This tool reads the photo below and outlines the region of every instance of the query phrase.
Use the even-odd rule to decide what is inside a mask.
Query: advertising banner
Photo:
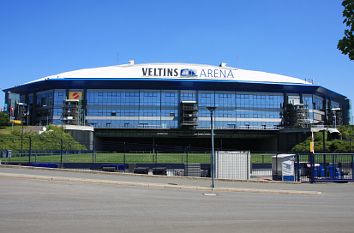
[[[287,160],[282,162],[282,173],[283,181],[292,181],[296,180],[293,178],[295,178],[294,161],[290,160]]]
[[[69,94],[69,99],[72,100],[81,100],[82,98],[82,92],[80,91],[70,91]]]

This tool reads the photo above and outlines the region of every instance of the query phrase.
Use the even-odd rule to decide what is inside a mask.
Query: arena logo
[[[180,76],[183,77],[196,77],[198,76],[196,71],[191,69],[182,69],[180,73]]]

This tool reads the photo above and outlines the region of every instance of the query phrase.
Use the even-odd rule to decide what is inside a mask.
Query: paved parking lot
[[[94,183],[76,182],[63,182],[59,181],[21,178],[11,178],[0,175],[0,226],[1,232],[34,232],[38,233],[45,232],[181,232],[297,232],[353,232],[354,226],[353,216],[354,210],[354,184],[317,184],[313,185],[305,184],[277,184],[233,182],[224,182],[230,186],[236,185],[248,187],[259,186],[266,188],[313,190],[321,191],[322,195],[305,195],[235,192],[216,192],[216,196],[205,195],[206,191],[162,189],[149,189],[142,187],[133,187]],[[143,177],[132,177],[97,174],[87,174],[66,172],[0,168],[0,173],[29,174],[75,177],[83,177],[97,176],[101,179],[126,179],[144,181]],[[156,178],[160,182],[196,182],[188,179],[164,180],[163,178],[147,177],[146,182]],[[202,186],[208,181],[198,180]],[[225,184],[220,181],[219,185]]]

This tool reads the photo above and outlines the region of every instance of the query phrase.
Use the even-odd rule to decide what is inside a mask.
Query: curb
[[[17,178],[21,178],[35,180],[41,180],[59,182],[77,182],[81,183],[102,184],[124,186],[141,187],[150,188],[154,188],[182,190],[195,190],[202,191],[225,192],[237,192],[260,193],[285,194],[306,195],[321,195],[321,192],[313,191],[286,190],[260,189],[238,188],[218,188],[212,189],[208,187],[196,186],[178,185],[174,185],[155,183],[130,182],[122,181],[117,181],[97,179],[75,178],[59,177],[36,175],[19,174],[3,173],[0,172],[0,177]]]
[[[1,167],[10,168],[17,168],[35,170],[48,170],[66,172],[84,173],[95,174],[123,176],[127,176],[148,177],[157,177],[169,179],[170,178],[188,179],[193,180],[210,180],[210,178],[204,177],[182,176],[176,176],[156,175],[136,174],[132,173],[114,172],[109,172],[96,170],[74,169],[52,168],[38,167],[30,166],[14,165],[0,164],[0,169]],[[262,183],[275,183],[290,184],[288,185],[295,184],[301,184],[301,182],[293,182],[285,183],[281,181],[265,180],[234,180],[222,179],[218,179],[218,180],[226,182],[239,182]]]

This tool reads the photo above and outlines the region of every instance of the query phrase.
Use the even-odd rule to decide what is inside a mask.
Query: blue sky
[[[138,63],[157,62],[178,62],[218,64],[222,61],[233,67],[283,74],[304,79],[313,79],[314,82],[354,99],[354,62],[337,50],[337,42],[343,35],[344,30],[341,1],[305,0],[284,1],[280,0],[213,0],[167,0],[131,1],[109,0],[0,0],[0,88],[3,89],[49,75],[82,68],[105,66],[125,63],[132,58]],[[4,96],[3,91],[0,96],[0,106],[3,106]]]

